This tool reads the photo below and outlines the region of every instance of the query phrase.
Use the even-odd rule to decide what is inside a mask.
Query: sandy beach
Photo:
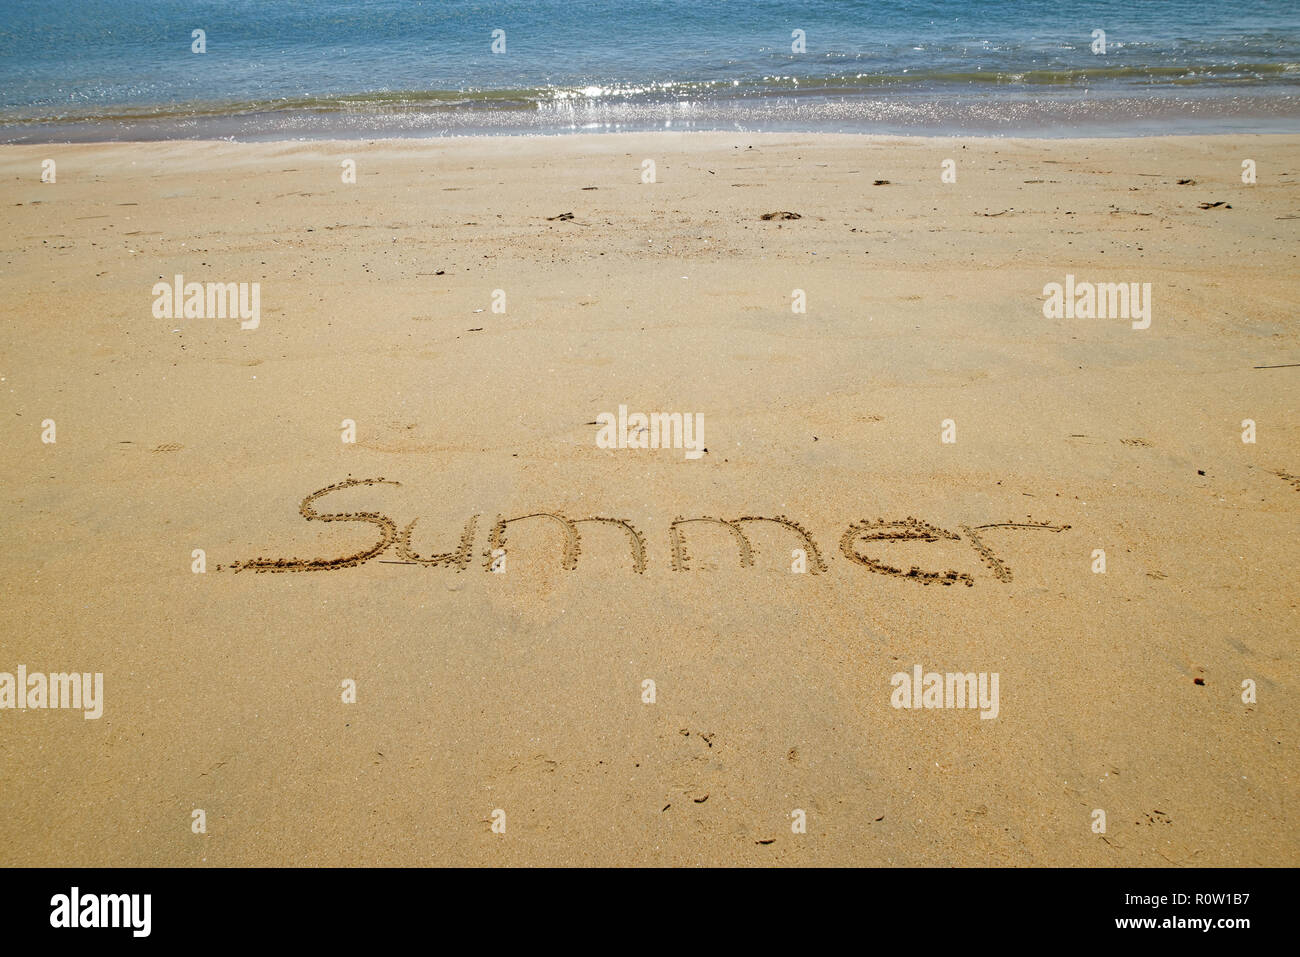
[[[490,139],[277,143],[169,142],[1,147],[0,392],[3,425],[0,671],[103,673],[102,717],[55,708],[0,709],[0,865],[184,865],[1294,865],[1298,859],[1296,666],[1300,336],[1295,321],[1300,225],[1300,135],[1075,140],[650,133]],[[599,447],[597,420],[637,412],[700,415],[703,451]],[[259,283],[257,327],[233,317],[160,316],[155,285]],[[898,707],[893,675],[997,674],[997,709]],[[1137,283],[1150,317],[1046,317],[1045,286]]]

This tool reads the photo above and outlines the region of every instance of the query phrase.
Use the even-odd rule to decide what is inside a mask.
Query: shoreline
[[[1217,90],[1208,95],[1146,96],[1077,93],[1029,96],[1016,92],[945,97],[901,93],[879,98],[769,97],[713,101],[662,101],[621,103],[602,100],[538,103],[529,108],[500,107],[495,99],[479,106],[429,109],[402,102],[389,109],[263,104],[183,104],[168,108],[113,109],[105,116],[0,117],[0,143],[164,142],[203,139],[249,142],[444,138],[494,136],[678,132],[744,132],[800,135],[987,136],[1052,140],[1182,135],[1300,134],[1300,94],[1284,89],[1263,95],[1248,91]]]
[[[383,136],[254,140],[237,140],[217,138],[149,140],[103,140],[68,142],[0,142],[0,153],[48,148],[77,149],[152,148],[171,146],[233,147],[253,150],[293,147],[308,151],[312,149],[406,147],[415,149],[424,144],[483,146],[504,141],[541,144],[588,143],[613,143],[620,140],[679,140],[683,142],[715,140],[768,141],[772,146],[824,140],[829,146],[855,141],[870,145],[893,144],[901,145],[952,144],[1007,146],[1091,144],[1112,145],[1153,141],[1166,144],[1187,143],[1204,139],[1219,141],[1235,138],[1249,140],[1300,140],[1300,132],[1261,132],[1175,133],[1134,135],[1042,137],[1018,135],[926,134],[668,129],[644,131],[578,131],[562,133],[484,133],[443,136]]]

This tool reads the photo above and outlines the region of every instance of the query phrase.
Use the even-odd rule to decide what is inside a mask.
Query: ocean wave
[[[18,109],[0,112],[0,122],[7,125],[82,122],[132,122],[186,118],[235,117],[269,113],[364,114],[432,113],[470,111],[534,111],[556,106],[621,103],[642,106],[679,103],[748,100],[774,96],[808,99],[853,98],[887,91],[918,94],[1000,88],[1028,91],[1038,89],[1087,90],[1091,93],[1165,87],[1243,87],[1266,84],[1283,88],[1300,87],[1300,63],[1248,63],[1196,66],[1099,66],[1087,69],[941,70],[894,73],[776,74],[745,80],[740,79],[594,83],[537,87],[362,91],[354,93],[258,99],[163,102],[124,106],[96,104]]]

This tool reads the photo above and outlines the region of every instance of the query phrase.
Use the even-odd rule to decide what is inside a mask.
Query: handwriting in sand
[[[378,529],[379,540],[362,551],[330,558],[257,558],[230,564],[234,571],[277,572],[319,571],[354,567],[373,560],[393,548],[400,564],[452,567],[459,572],[471,565],[479,515],[469,517],[455,551],[421,556],[412,549],[411,537],[418,520],[414,518],[403,528],[386,515],[376,512],[320,513],[314,503],[331,493],[358,486],[401,485],[382,478],[349,479],[310,493],[301,503],[298,511],[309,521],[370,523]],[[971,573],[954,570],[932,571],[913,566],[904,570],[864,553],[862,547],[870,542],[937,541],[966,541],[998,582],[1012,581],[1012,570],[1006,561],[996,555],[981,533],[990,529],[1024,529],[1061,533],[1071,527],[1030,519],[960,527],[961,535],[911,516],[898,520],[862,520],[850,524],[840,538],[840,549],[845,558],[875,573],[904,578],[925,585],[976,584]],[[727,529],[736,546],[740,568],[754,566],[754,548],[744,529],[754,523],[769,523],[789,530],[812,575],[829,571],[813,535],[798,522],[782,515],[771,517],[747,515],[732,519],[707,516],[677,517],[668,528],[672,571],[689,571],[690,563],[685,531],[695,523]],[[644,573],[648,563],[645,537],[631,522],[619,518],[596,516],[573,518],[552,511],[537,511],[509,518],[499,517],[489,531],[483,566],[488,571],[506,550],[507,529],[515,523],[534,520],[552,522],[561,533],[561,566],[568,571],[577,568],[582,546],[581,525],[602,524],[622,529],[626,533],[633,572]]]

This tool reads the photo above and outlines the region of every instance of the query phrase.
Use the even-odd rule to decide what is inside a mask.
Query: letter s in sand
[[[400,487],[400,483],[379,479],[349,479],[317,491],[307,496],[300,505],[300,512],[306,520],[366,522],[378,526],[381,532],[381,539],[373,546],[356,554],[330,559],[267,559],[259,558],[241,563],[234,563],[231,567],[237,571],[241,569],[265,572],[325,570],[359,565],[379,555],[390,546],[398,534],[394,521],[382,514],[374,512],[337,513],[321,514],[314,510],[312,503],[317,499],[333,492],[356,486],[386,484]]]

